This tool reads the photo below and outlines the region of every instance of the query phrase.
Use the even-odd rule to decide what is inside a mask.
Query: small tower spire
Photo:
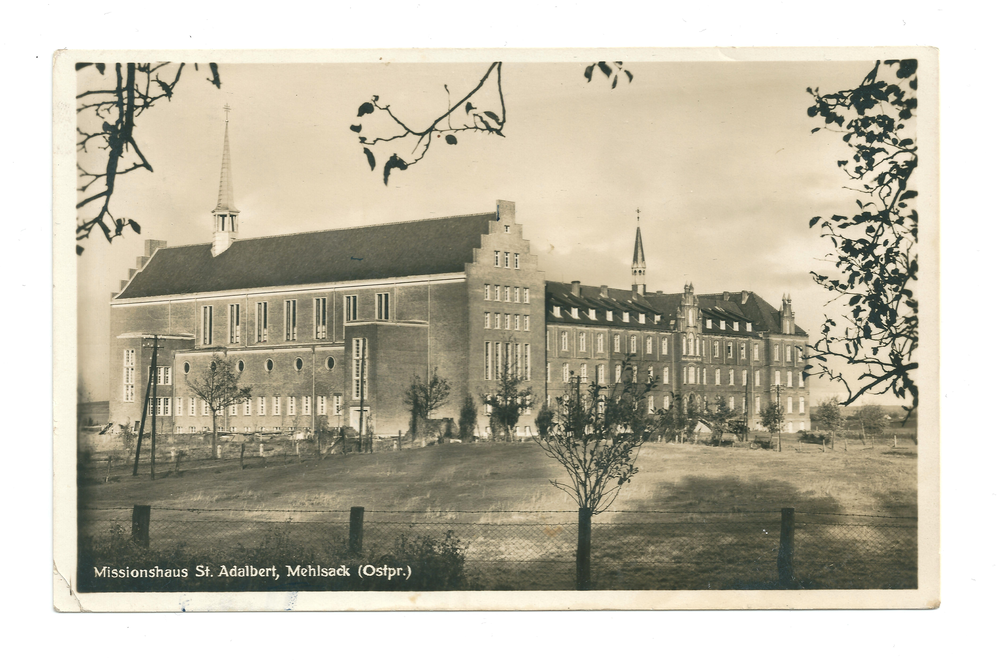
[[[214,231],[212,253],[214,257],[225,251],[237,237],[239,210],[235,207],[232,179],[230,151],[228,133],[228,127],[230,107],[227,103],[223,108],[226,114],[222,160],[219,191],[217,205],[213,212]]]
[[[639,222],[640,222],[640,209],[637,208],[637,226],[633,256],[632,269],[632,292],[639,295],[645,295],[646,291],[645,276],[646,266]]]

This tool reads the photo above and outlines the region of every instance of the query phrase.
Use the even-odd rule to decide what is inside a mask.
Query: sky
[[[518,217],[548,279],[627,288],[638,208],[644,242],[648,289],[675,292],[691,281],[697,293],[754,290],[776,306],[790,293],[798,324],[816,338],[829,296],[810,279],[809,270],[822,269],[829,243],[807,224],[811,217],[849,211],[855,198],[835,162],[848,156],[838,134],[812,132],[807,86],[829,91],[857,86],[873,64],[869,61],[653,61],[648,57],[624,63],[635,78],[614,88],[599,72],[589,84],[582,73],[589,60],[541,63],[509,60],[501,69],[507,118],[503,137],[462,133],[456,146],[436,142],[421,162],[383,183],[380,168],[370,171],[351,124],[362,123],[362,134],[376,135],[373,116],[358,118],[358,107],[375,95],[401,118],[416,125],[438,115],[452,102],[473,88],[488,68],[488,60],[460,63],[221,64],[221,90],[206,82],[207,71],[187,69],[172,98],[142,115],[136,126],[139,143],[155,172],[139,171],[120,178],[113,203],[114,215],[133,218],[142,225],[141,237],[130,234],[109,244],[95,234],[78,260],[78,388],[84,400],[108,399],[109,298],[134,265],[145,239],[160,239],[174,245],[209,242],[218,190],[226,104],[230,105],[229,133],[236,204],[240,211],[240,237],[252,237],[491,211],[497,198],[516,202]],[[840,387],[814,378],[810,389],[814,400],[841,393]],[[96,84],[91,68],[77,79],[81,90]],[[482,108],[495,107],[495,94],[483,91]]]

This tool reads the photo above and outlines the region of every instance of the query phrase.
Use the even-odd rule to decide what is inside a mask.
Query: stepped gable
[[[466,264],[473,261],[473,250],[481,246],[481,236],[489,233],[489,223],[497,218],[494,212],[325,231],[237,240],[224,252],[213,257],[211,243],[160,248],[116,299],[122,299],[314,284],[463,272]]]

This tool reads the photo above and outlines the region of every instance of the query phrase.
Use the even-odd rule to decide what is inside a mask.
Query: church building
[[[393,435],[410,427],[404,395],[415,375],[426,381],[435,371],[451,384],[451,395],[435,417],[456,419],[467,393],[475,399],[495,390],[498,373],[507,364],[534,390],[537,403],[565,394],[574,375],[604,383],[618,377],[624,357],[630,356],[657,380],[649,410],[678,404],[703,409],[723,398],[734,411],[750,408],[753,420],[774,396],[785,405],[789,431],[809,428],[808,391],[803,378],[807,334],[795,324],[789,298],[777,310],[751,291],[696,296],[690,283],[681,294],[647,293],[641,232],[636,230],[632,290],[546,281],[515,217],[514,203],[499,200],[495,209],[483,213],[259,238],[239,238],[239,212],[234,201],[227,121],[218,202],[212,213],[214,230],[212,243],[169,247],[163,241],[146,240],[146,251],[111,300],[111,421],[139,423],[155,341],[157,345],[156,396],[148,405],[156,412],[159,430],[174,434],[201,433],[212,428],[209,408],[188,389],[188,379],[206,370],[215,355],[229,356],[241,373],[241,385],[252,387],[252,400],[225,410],[219,428],[232,433],[309,431],[324,426],[358,428],[363,414],[377,434]],[[517,435],[533,435],[537,406],[518,421]],[[480,428],[486,412],[480,405]]]

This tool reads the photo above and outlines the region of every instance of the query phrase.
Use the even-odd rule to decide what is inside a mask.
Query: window
[[[196,416],[196,403],[197,399],[194,397],[190,397],[189,400],[188,414],[191,416]]]
[[[604,353],[604,335],[600,333],[596,335],[596,353]]]
[[[629,339],[630,353],[635,355],[637,352],[637,335],[631,335]]]
[[[484,315],[484,327],[485,329],[489,329],[491,327],[490,322],[491,313],[489,312],[485,312]]]
[[[733,358],[733,346],[732,342],[727,342],[726,347],[726,357],[729,359]]]
[[[773,348],[773,361],[775,362],[779,362],[780,360],[781,355],[780,350],[780,346],[778,345],[774,345]]]
[[[798,374],[798,387],[800,388],[804,387],[804,373],[800,371]]]
[[[746,344],[741,342],[740,347],[740,359],[745,361],[746,357]]]
[[[497,330],[501,328],[501,314],[499,313],[495,313],[494,320],[494,326]]]
[[[720,320],[719,323],[719,329],[723,331],[727,330],[726,329],[726,321],[724,320]]]
[[[210,414],[210,410],[207,402],[203,400],[202,399],[201,412],[202,416],[207,416]]]
[[[352,358],[353,366],[352,373],[353,397],[355,400],[359,399],[363,396],[367,398],[368,392],[368,373],[370,369],[368,365],[364,364],[368,357],[367,341],[363,338],[353,338],[352,345]]]
[[[672,402],[672,398],[670,394],[666,394],[663,398],[663,408],[666,409],[670,409]]]
[[[267,341],[268,327],[267,313],[268,303],[266,302],[258,302],[256,306],[256,340],[259,344]]]
[[[759,395],[755,397],[755,413],[760,414],[761,410],[761,399]]]
[[[523,302],[527,304],[528,303],[530,302],[529,295],[529,289],[530,288],[526,287],[523,290]]]
[[[609,310],[607,311],[606,312],[606,321],[611,322],[613,321],[613,311]]]
[[[511,287],[509,286],[504,286],[504,302],[510,302],[511,300]]]
[[[622,313],[622,318],[623,322],[629,322],[630,314],[628,311],[626,311]]]
[[[646,322],[646,317],[645,313],[640,313],[639,316],[639,323],[641,324],[645,324]]]
[[[302,401],[302,411],[303,415],[311,415],[311,396],[303,396]]]
[[[186,375],[190,372],[190,363],[188,362],[184,362],[183,366],[183,370]]]
[[[715,384],[720,386],[721,382],[721,371],[718,367],[715,370]]]
[[[297,339],[297,300],[285,300],[285,341],[293,341]]]
[[[257,413],[260,417],[266,415],[266,397],[262,396],[258,396],[258,400]]]
[[[509,314],[504,314],[504,329],[508,330],[511,329],[511,315]]]
[[[296,358],[294,361],[294,367],[296,371],[301,371],[304,365],[303,360],[300,358]]]
[[[171,374],[172,368],[168,366],[157,366],[156,383],[159,385],[171,385]]]
[[[272,416],[281,416],[280,396],[272,396]]]
[[[358,319],[358,295],[344,295],[344,317],[345,323],[359,320]]]
[[[518,303],[520,303],[520,287],[514,287],[513,292],[513,302]]]
[[[530,344],[524,344],[524,356],[525,362],[524,375],[524,379],[530,381],[531,379],[531,348]]]
[[[514,372],[518,378],[523,378],[522,345],[518,343],[514,345],[515,351]]]
[[[560,348],[563,352],[568,350],[568,332],[564,331],[560,331]]]
[[[653,366],[647,366],[647,383],[653,383],[655,379]]]
[[[798,413],[803,414],[805,413],[805,398],[803,397],[799,397]]]
[[[499,301],[501,300],[501,292],[500,294],[501,289],[500,285],[494,285],[494,300]]]
[[[172,397],[157,397],[155,400],[155,416],[171,416],[171,407]],[[154,414],[154,400],[150,398],[148,412],[150,415]]]
[[[789,389],[790,388],[792,387],[793,379],[793,371],[789,370],[786,375],[787,375],[787,380],[786,385]]]
[[[735,398],[731,395],[728,400],[728,407],[730,411],[734,411],[735,409]]]
[[[238,404],[234,403],[233,403],[229,405],[229,416],[236,416],[238,413]]]
[[[177,416],[183,416],[183,397],[176,397],[175,406]]]
[[[669,374],[670,372],[669,367],[664,367],[662,371],[662,380],[663,384],[669,384],[670,380],[669,378]]]
[[[517,331],[521,329],[520,318],[521,318],[519,314],[515,314],[513,318],[514,318],[514,330]]]
[[[651,355],[653,352],[653,337],[646,337],[646,346],[645,350],[647,355]]]
[[[564,383],[568,383],[570,378],[570,372],[568,363],[564,363],[562,367],[562,379]]]
[[[526,332],[530,330],[530,316],[528,315],[524,315],[523,320],[523,328]]]
[[[265,362],[265,369],[267,372],[271,372],[273,370],[274,364],[272,359],[267,359]]]
[[[241,323],[240,318],[240,304],[231,304],[229,307],[229,343],[240,343],[240,327]]]
[[[547,361],[546,366],[546,374],[545,378],[546,382],[551,382],[551,363]]]
[[[510,268],[510,253],[508,252],[504,252],[504,268]]]
[[[780,385],[781,381],[780,376],[780,371],[776,370],[775,370],[773,374],[773,377],[772,384],[776,385]]]
[[[580,332],[578,337],[579,349],[581,352],[585,352],[587,344],[586,339],[586,332]]]
[[[287,396],[287,412],[289,416],[296,416],[296,397],[292,396]]]
[[[789,363],[792,363],[792,346],[788,345],[790,346],[786,346],[785,351],[785,361]]]
[[[326,395],[317,395],[316,400],[317,415],[322,416],[326,415]]]
[[[342,416],[342,395],[337,394],[333,396],[333,412],[334,416]]]
[[[712,329],[712,319],[708,318],[705,321],[705,325],[706,329]]]
[[[588,375],[588,366],[586,363],[582,363],[580,369],[580,375],[583,382],[586,382]]]
[[[621,352],[621,339],[620,335],[616,334],[613,337],[613,348],[614,352]]]
[[[748,375],[747,370],[743,369],[742,372],[741,381],[741,385],[745,387],[746,386],[748,385]]]
[[[213,306],[202,306],[202,344],[207,346],[212,344],[212,318]]]
[[[237,362],[237,368],[238,372],[243,372],[245,369],[245,363],[242,359]]]
[[[649,395],[647,398],[647,411],[650,415],[655,412],[655,400],[653,395]]]
[[[484,300],[489,301],[490,299],[490,285],[485,283],[484,288]]]
[[[123,356],[123,402],[135,402],[135,349],[125,349]]]
[[[514,253],[514,268],[516,269],[520,269],[520,257],[519,253]]]
[[[325,297],[314,299],[315,339],[325,339],[327,336],[327,299]]]
[[[661,339],[661,355],[668,355],[669,344],[669,340],[666,336]]]
[[[756,387],[760,387],[760,377],[761,373],[758,369],[758,371],[754,372],[754,386]]]
[[[377,320],[390,320],[390,293],[380,293],[376,295],[377,309],[377,314],[376,316]]]
[[[787,397],[787,405],[786,409],[787,413],[792,413],[793,411],[793,399],[791,396]]]
[[[758,361],[760,360],[759,349],[759,344],[754,344],[753,347],[753,360]]]
[[[498,251],[494,251],[494,266],[499,268],[500,264],[500,252]]]
[[[615,365],[615,378],[614,383],[621,383],[622,371],[622,365]]]
[[[605,365],[601,364],[597,366],[597,378],[598,384],[605,385]]]
[[[250,416],[252,413],[252,403],[250,398],[247,398],[244,402],[243,409],[244,407],[243,414],[245,416]]]
[[[735,385],[735,374],[734,369],[729,369],[728,378],[729,376],[729,384],[730,386]]]

